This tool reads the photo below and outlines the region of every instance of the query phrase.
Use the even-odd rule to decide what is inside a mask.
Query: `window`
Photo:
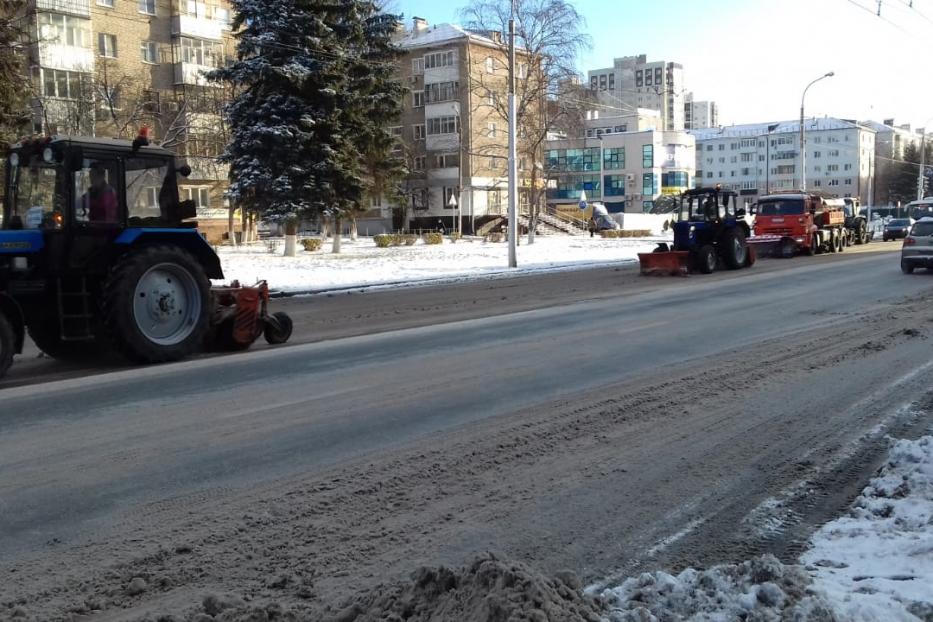
[[[222,64],[223,54],[223,48],[221,43],[214,43],[199,39],[193,39],[186,37],[182,37],[180,41],[181,47],[181,62],[211,67],[218,67]]]
[[[605,75],[600,75],[599,78],[599,86],[600,90],[606,90],[607,86],[607,76]]]
[[[831,164],[827,166],[827,171],[831,172],[835,172],[839,170],[839,165],[835,164]]]
[[[425,124],[414,124],[413,127],[413,137],[416,141],[425,139],[425,130],[426,132]]]
[[[845,164],[844,166],[844,170],[847,171],[851,170],[852,169],[852,165],[850,164]]]
[[[194,200],[198,209],[209,209],[210,205],[210,195],[208,187],[183,186],[179,187],[179,200]]]
[[[97,7],[98,6],[112,8],[114,7],[114,0],[96,0]]]
[[[597,76],[592,76],[590,80],[591,80],[591,87],[592,91],[597,89],[598,80]]]
[[[839,180],[837,179],[832,179],[828,181],[827,185],[830,186],[838,186],[839,184]]]
[[[459,98],[459,82],[444,82],[440,83],[425,84],[424,99],[425,103],[432,103],[455,100]]]
[[[492,57],[486,57],[485,62],[485,71],[490,74],[495,73],[495,59]]]
[[[389,126],[388,129],[391,136],[395,138],[401,138],[403,131],[402,126]]]
[[[815,158],[817,159],[821,157],[821,151],[814,151],[813,154],[813,158]]]
[[[112,86],[106,87],[102,85],[98,85],[98,89],[100,108],[103,110],[108,110],[112,108],[114,110],[121,110],[120,91],[119,86]]]
[[[425,93],[421,89],[417,91],[413,91],[413,107],[416,108],[423,107],[425,102]]]
[[[719,163],[720,163],[724,164],[726,160],[725,161],[725,157],[719,157],[718,159]]]
[[[713,151],[713,145],[711,144],[707,144],[706,147],[706,151]]]
[[[608,87],[610,90],[614,90],[615,86],[615,74],[613,73],[608,75]]]
[[[141,58],[142,62],[149,63],[157,63],[157,44],[153,41],[142,41],[140,45]]]
[[[844,184],[847,185],[852,185],[852,179],[850,178],[846,179],[845,178]]]
[[[157,218],[162,215],[160,207],[160,195],[167,175],[168,167],[164,160],[144,158],[127,158],[126,163],[126,201],[130,218]],[[162,201],[168,201],[167,197],[163,196]]]
[[[114,225],[120,221],[120,203],[117,188],[119,188],[117,162],[113,160],[105,160],[83,159],[83,166],[74,172],[74,199],[75,210],[74,217],[77,222],[93,225]]]
[[[643,174],[643,190],[642,194],[646,196],[652,196],[655,194],[654,181],[654,175],[650,173],[645,173],[647,174]]]
[[[156,0],[138,0],[138,11],[145,14],[152,15],[156,15]]]
[[[91,37],[90,20],[78,18],[66,15],[49,13],[38,13],[38,21],[41,39],[60,45],[65,45],[75,47],[91,47]]]
[[[685,188],[689,186],[689,173],[682,171],[676,171],[662,174],[662,187]]]
[[[654,165],[653,149],[653,145],[643,145],[643,168],[652,168]]]
[[[605,175],[604,180],[605,192],[606,196],[623,196],[625,193],[625,175]]]
[[[829,150],[828,155],[831,157],[838,157],[839,155],[839,150],[837,149],[832,149],[834,150]]]
[[[488,161],[488,167],[489,169],[494,171],[498,170],[499,166],[499,164],[498,159],[494,157],[490,157]]]
[[[711,178],[713,177],[713,173],[711,172],[707,172],[706,175],[707,178]]]
[[[452,116],[448,116],[444,117],[439,117],[428,119],[426,123],[427,127],[427,134],[429,135],[458,133],[459,129],[459,121],[458,117]]]
[[[445,168],[454,168],[459,167],[460,161],[459,153],[449,153],[447,154],[441,154],[435,155],[434,168],[442,169]]]
[[[416,58],[412,59],[412,75],[423,75],[425,67],[425,61],[423,57],[421,58]]]
[[[117,45],[116,36],[112,34],[100,33],[98,35],[98,41],[99,55],[103,57],[113,58],[117,58]]]
[[[453,66],[455,63],[455,54],[453,50],[448,50],[429,54],[424,56],[424,68],[429,69],[449,66]]]
[[[518,63],[516,70],[516,77],[519,79],[528,79],[528,63]]]
[[[718,145],[718,150],[720,151],[724,151],[725,149],[725,145],[726,144],[722,143]]]
[[[625,150],[623,146],[618,148],[608,148],[603,150],[603,168],[607,170],[616,170],[625,168]]]
[[[413,171],[423,171],[425,167],[425,163],[426,157],[424,156],[416,156],[413,160]]]
[[[497,123],[487,123],[487,136],[493,138],[497,137]]]
[[[569,149],[547,150],[545,153],[546,167],[551,170],[572,171],[592,171],[599,170],[599,147],[594,147],[585,149]]]
[[[74,72],[61,70],[57,70],[42,68],[42,94],[47,97],[53,97],[67,99],[77,99],[81,98],[83,88],[90,85],[90,83],[85,75],[78,72]]]
[[[643,71],[641,70],[637,70],[636,73],[636,86],[639,87],[643,86]]]
[[[489,89],[487,89],[487,105],[493,107],[497,106],[499,100],[499,96],[497,92]]]

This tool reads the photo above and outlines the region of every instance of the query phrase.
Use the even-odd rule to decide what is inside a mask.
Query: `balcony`
[[[173,16],[172,27],[172,32],[173,36],[183,36],[214,40],[218,41],[222,40],[222,23],[219,21],[191,15],[181,14]]]
[[[426,136],[425,143],[425,147],[427,151],[458,151],[460,147],[460,134],[456,133],[446,133],[442,134],[431,134]]]
[[[95,57],[93,49],[46,42],[38,43],[39,61],[41,67],[80,72],[90,72],[94,70]]]
[[[209,81],[204,74],[215,69],[215,67],[183,62],[179,62],[174,64],[174,85],[180,85],[203,86],[219,86],[218,83]]]
[[[457,167],[447,167],[445,168],[440,168],[430,169],[427,174],[429,181],[446,181],[455,182],[459,179],[460,173],[460,169]]]
[[[90,0],[36,0],[36,9],[39,11],[46,11],[71,15],[87,18],[90,18]]]

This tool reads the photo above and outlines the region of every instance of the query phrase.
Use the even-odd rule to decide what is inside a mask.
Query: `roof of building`
[[[461,39],[468,39],[472,42],[489,46],[497,46],[501,45],[485,33],[469,30],[459,25],[446,23],[426,27],[420,30],[416,29],[408,30],[397,42],[399,46],[406,49],[413,48],[434,46]]]
[[[800,124],[798,120],[780,122],[747,124],[689,130],[698,140],[707,140],[719,138],[731,138],[754,137],[766,134],[771,133],[777,134],[786,133],[795,133],[800,131]],[[807,131],[816,131],[835,130],[860,128],[873,131],[875,129],[852,121],[829,117],[807,119],[805,124]]]

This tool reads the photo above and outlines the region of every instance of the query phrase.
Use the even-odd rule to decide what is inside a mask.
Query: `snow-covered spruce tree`
[[[354,40],[350,50],[354,60],[353,67],[349,73],[351,94],[356,98],[355,105],[347,107],[345,123],[354,128],[353,137],[360,154],[365,194],[367,198],[384,197],[393,203],[398,201],[406,168],[398,137],[393,136],[389,130],[401,116],[405,88],[397,78],[397,66],[401,53],[391,40],[399,20],[398,16],[382,13],[376,3],[369,0],[354,0],[355,10],[351,16],[354,20]],[[351,211],[352,229],[355,233],[356,217],[367,208],[364,203]]]
[[[261,217],[280,221],[293,216],[309,217],[325,215],[339,216],[361,200],[363,191],[358,152],[345,121],[346,111],[356,100],[348,88],[351,53],[348,48],[355,2],[348,0],[232,0],[235,15],[233,27],[237,34],[237,59],[231,66],[209,73],[209,79],[225,81],[239,88],[239,94],[226,109],[232,138],[221,160],[230,164],[230,198],[241,207],[258,213]]]

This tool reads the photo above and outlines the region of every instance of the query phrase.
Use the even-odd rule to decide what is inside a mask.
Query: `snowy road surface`
[[[12,598],[41,619],[71,608],[104,609],[103,620],[150,611],[182,611],[208,592],[225,591],[311,609],[409,570],[419,563],[460,563],[473,552],[501,550],[550,572],[569,567],[591,582],[661,565],[674,568],[730,561],[765,551],[796,558],[816,524],[844,509],[886,452],[885,433],[909,436],[929,427],[929,340],[933,277],[900,275],[894,255],[883,252],[840,261],[806,262],[793,270],[746,271],[727,278],[697,279],[537,310],[112,374],[0,391],[0,603]],[[148,590],[126,590],[132,578],[146,576]]]

